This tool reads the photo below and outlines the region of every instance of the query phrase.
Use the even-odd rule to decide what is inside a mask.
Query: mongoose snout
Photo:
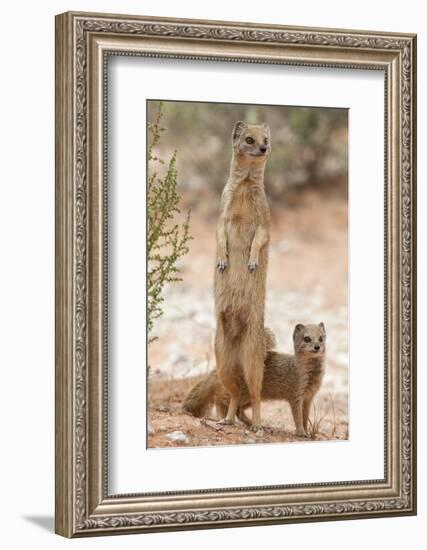
[[[320,323],[319,325],[307,325],[297,324],[294,330],[293,337],[295,349],[295,352],[308,357],[313,354],[320,354],[325,352],[326,333],[324,324]]]
[[[258,162],[269,154],[271,150],[270,130],[267,124],[257,125],[249,125],[242,121],[237,121],[233,130],[233,148],[236,155],[241,158],[247,157],[252,158],[252,162]],[[259,156],[259,160],[255,159]]]

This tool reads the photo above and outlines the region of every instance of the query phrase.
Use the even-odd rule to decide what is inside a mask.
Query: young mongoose
[[[240,398],[242,376],[247,386],[252,407],[252,429],[256,431],[261,428],[260,400],[265,357],[264,336],[264,316],[270,216],[269,209],[264,189],[264,170],[270,150],[270,132],[267,125],[250,125],[238,120],[234,126],[232,134],[233,151],[229,178],[222,193],[220,218],[217,229],[217,255],[214,285],[216,320],[215,352],[218,376],[230,396],[228,411],[222,422],[228,424],[234,422]],[[229,323],[229,331],[224,331],[224,323]]]
[[[320,388],[323,379],[325,366],[326,331],[323,323],[318,324],[296,325],[293,335],[294,347],[294,355],[279,353],[275,351],[268,351],[265,363],[262,390],[261,396],[263,400],[285,400],[290,403],[296,429],[296,436],[305,436],[307,431],[309,414],[313,398]],[[218,415],[223,415],[228,408],[230,397],[218,378],[216,370],[207,375],[192,388],[185,398],[183,406],[185,411],[198,417],[205,415],[210,407],[215,403]],[[245,409],[251,405],[249,390],[242,378],[240,400],[237,411],[238,418],[246,424],[250,423],[245,413]]]

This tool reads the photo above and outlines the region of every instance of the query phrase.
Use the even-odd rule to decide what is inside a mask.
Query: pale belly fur
[[[249,271],[248,264],[252,242],[255,232],[255,224],[235,224],[228,221],[227,228],[228,265],[222,273],[215,268],[214,286],[216,313],[218,315],[229,307],[233,310],[247,309],[250,316],[253,311],[257,317],[263,316],[268,255],[267,246],[262,247],[259,256],[259,265],[253,272]]]

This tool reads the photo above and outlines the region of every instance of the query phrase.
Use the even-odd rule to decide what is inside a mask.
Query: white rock
[[[170,441],[179,442],[188,442],[188,438],[183,431],[175,431],[166,435],[166,438],[170,440]]]

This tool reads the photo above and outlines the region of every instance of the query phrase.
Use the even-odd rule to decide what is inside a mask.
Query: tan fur
[[[233,154],[229,178],[222,193],[220,218],[217,229],[217,267],[214,280],[214,291],[217,327],[215,341],[216,360],[218,375],[231,397],[225,423],[233,423],[240,398],[241,377],[245,380],[250,395],[253,413],[252,424],[254,430],[261,428],[260,399],[265,355],[264,338],[264,314],[270,216],[264,189],[264,168],[270,149],[270,137],[267,125],[251,126],[238,121],[233,128]]]
[[[312,401],[319,389],[323,380],[325,364],[325,348],[326,334],[323,322],[319,325],[296,325],[294,333],[294,355],[285,354],[268,350],[265,362],[262,392],[261,396],[263,400],[285,400],[290,403],[298,437],[306,435],[309,414]],[[218,378],[216,371],[212,371],[193,387],[186,397],[183,406],[185,411],[196,416],[203,416],[214,403],[216,406],[218,415],[222,416],[228,409],[230,397]],[[245,413],[245,409],[251,405],[250,395],[245,381],[241,379],[241,387],[240,400],[237,412],[238,418],[246,424],[250,423]],[[310,342],[305,342],[304,338],[310,338]],[[320,348],[315,352],[316,346]]]
[[[222,418],[227,413],[228,401],[226,407],[222,407],[221,396],[225,393],[221,383],[219,382],[216,369],[214,370],[193,386],[187,394],[184,400],[183,407],[184,411],[197,417],[205,416],[208,412],[209,408],[213,405],[214,399],[214,395],[217,391],[220,398],[219,405],[221,405]],[[265,353],[270,350],[274,349],[276,342],[274,334],[270,329],[266,327],[264,333],[264,339]]]

